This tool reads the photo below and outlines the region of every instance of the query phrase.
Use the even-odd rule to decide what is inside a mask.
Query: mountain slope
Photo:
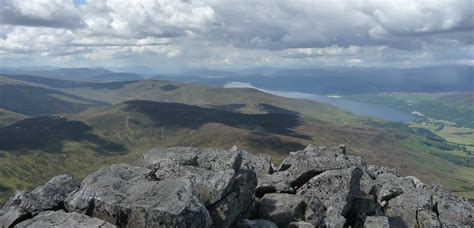
[[[21,114],[16,113],[12,112],[2,109],[0,109],[0,127],[2,127],[18,121],[28,117]]]
[[[441,149],[424,144],[426,138],[392,128],[378,128],[366,126],[342,125],[322,121],[292,113],[248,114],[238,113],[217,109],[181,104],[146,101],[128,101],[108,107],[90,109],[68,118],[48,117],[28,119],[0,129],[0,172],[0,182],[4,190],[0,195],[3,199],[15,189],[27,189],[59,173],[67,172],[82,177],[98,168],[107,164],[134,160],[144,152],[155,147],[189,146],[229,148],[235,144],[244,149],[272,155],[278,165],[288,152],[298,150],[311,143],[333,146],[343,143],[350,145],[349,153],[359,155],[369,162],[397,168],[403,175],[416,175],[428,183],[438,178],[452,190],[466,192],[474,190],[474,178],[468,175],[470,169],[429,154],[441,151]]]

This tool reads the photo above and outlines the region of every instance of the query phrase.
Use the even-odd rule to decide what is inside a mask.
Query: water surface
[[[320,95],[307,93],[288,91],[282,91],[263,89],[255,87],[251,83],[234,82],[230,82],[224,85],[225,88],[252,88],[268,93],[275,95],[292,98],[305,99],[315,101],[322,103],[329,104],[351,112],[357,115],[377,117],[383,119],[396,122],[410,122],[416,119],[414,115],[396,110],[382,105],[368,103],[349,100],[342,97],[336,96],[329,96],[331,97]]]

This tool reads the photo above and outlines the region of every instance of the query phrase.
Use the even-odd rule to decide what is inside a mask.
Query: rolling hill
[[[67,80],[72,80],[88,82],[102,82],[125,81],[139,80],[144,79],[139,75],[134,73],[120,72],[116,72],[100,68],[65,68],[43,67],[31,68],[8,68],[0,69],[0,74],[19,75],[32,75],[49,78]]]
[[[99,102],[64,93],[60,91],[39,87],[18,85],[0,85],[0,108],[30,116],[37,116],[67,113],[76,113],[90,107],[104,105],[104,102]]]
[[[26,118],[24,115],[12,112],[2,109],[0,109],[0,127],[6,126],[10,124]]]
[[[100,167],[108,164],[134,160],[144,152],[155,147],[189,146],[229,148],[235,144],[244,149],[273,155],[275,164],[287,156],[287,152],[302,149],[309,143],[336,146],[342,142],[351,146],[349,153],[362,156],[367,162],[395,167],[404,175],[415,175],[429,183],[438,178],[452,190],[467,194],[474,190],[474,179],[470,173],[474,168],[463,167],[431,154],[442,151],[436,144],[428,145],[429,139],[409,131],[402,131],[394,127],[388,128],[373,127],[366,125],[343,125],[319,120],[286,110],[279,109],[275,112],[255,114],[248,114],[184,104],[135,100],[104,107],[92,108],[75,115],[67,117],[39,117],[22,120],[6,127],[0,128],[0,188],[0,199],[4,199],[15,189],[27,189],[46,180],[57,173],[67,172],[82,177]]]

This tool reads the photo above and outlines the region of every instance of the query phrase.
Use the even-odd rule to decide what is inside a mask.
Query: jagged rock
[[[369,195],[373,194],[374,189],[375,185],[374,181],[369,173],[365,170],[362,171],[364,171],[362,176],[360,180],[360,189],[361,193],[365,195]]]
[[[329,150],[324,147],[316,147],[311,145],[304,149],[304,150],[291,153],[289,157],[283,161],[279,169],[279,171],[285,174],[290,185],[292,187],[298,188],[304,184],[313,177],[327,170],[342,169],[352,167],[361,167],[366,165],[358,157],[352,156],[346,156],[345,154],[341,154],[336,151]]]
[[[256,161],[265,161],[257,156],[249,154],[248,152],[235,149],[229,151],[217,149],[196,149],[180,147],[176,148],[153,150],[145,154],[139,163],[153,170],[157,179],[166,179],[183,178],[191,181],[193,188],[199,199],[207,208],[212,218],[213,226],[218,227],[228,227],[237,221],[247,217],[254,202],[255,189],[257,185],[257,178],[254,170],[263,170],[263,167],[270,167],[270,160],[267,165],[260,164]],[[178,159],[173,159],[175,153]],[[256,169],[255,166],[262,166]]]
[[[368,216],[365,221],[364,226],[364,228],[387,228],[391,227],[389,225],[388,218],[384,216]]]
[[[432,208],[428,208],[424,207],[426,208],[419,208],[417,212],[416,211],[416,216],[418,227],[423,228],[440,228],[441,226],[441,224],[438,219],[436,214],[430,209]]]
[[[260,198],[264,196],[265,194],[270,193],[294,193],[296,192],[295,188],[291,187],[287,177],[286,174],[279,172],[276,173],[262,176],[258,178],[258,184],[256,190],[256,196]]]
[[[305,211],[305,221],[306,221],[312,224],[317,227],[319,227],[325,215],[326,209],[319,199],[317,197],[313,197],[309,203],[308,204]]]
[[[286,227],[289,228],[315,228],[315,226],[310,223],[302,221],[298,221],[300,222],[294,222],[288,223],[290,224]]]
[[[443,227],[461,227],[465,226],[469,227],[474,225],[474,206],[464,199],[454,196],[447,192],[440,186],[435,186],[432,191],[433,197],[433,203],[438,214],[439,219]]]
[[[236,147],[230,150],[179,147],[166,149],[156,149],[144,154],[135,165],[119,164],[104,168],[90,175],[80,185],[69,175],[59,176],[30,192],[17,192],[0,211],[0,227],[15,225],[23,227],[59,226],[66,227],[108,227],[112,224],[123,227],[277,227],[276,223],[281,227],[390,227],[466,227],[474,225],[473,206],[467,201],[452,195],[441,188],[427,186],[415,177],[399,177],[393,169],[366,165],[357,157],[346,155],[344,147],[329,150],[323,147],[309,146],[304,150],[291,153],[276,172],[272,167],[270,157],[251,154]],[[255,204],[255,195],[259,198]]]
[[[411,178],[403,177],[399,177],[391,173],[384,173],[379,175],[376,180],[379,190],[377,197],[379,203],[385,202],[383,205],[384,212],[389,220],[390,226],[399,227],[407,227],[420,226],[426,223],[431,224],[436,223],[429,218],[433,218],[436,220],[436,213],[430,209],[434,207],[431,200],[431,194],[423,188],[417,188]],[[417,215],[423,207],[423,221],[419,221]]]
[[[52,228],[50,227],[63,228],[112,228],[117,227],[105,221],[74,212],[70,213],[67,213],[63,211],[47,211],[39,214],[33,218],[20,223],[14,227],[19,228]]]
[[[236,221],[243,219],[249,216],[251,212],[251,208],[253,207],[255,200],[254,196],[255,192],[255,188],[257,184],[257,181],[254,170],[247,169],[239,172],[239,174],[235,177],[236,179],[235,183],[233,187],[234,191],[213,205],[206,207],[211,215],[214,227],[229,227],[233,225]]]
[[[109,167],[103,168],[90,175],[82,182],[81,187],[77,192],[68,198],[67,203],[67,207],[69,211],[75,211],[99,218],[122,227],[151,227],[155,226],[178,227],[211,227],[211,219],[208,212],[195,196],[189,180],[182,179],[166,180],[157,180],[151,175],[152,171],[145,168],[132,166],[125,164],[117,164]]]
[[[64,200],[67,195],[79,188],[79,182],[75,180],[73,176],[68,174],[67,174],[54,177],[44,185],[36,188],[30,192],[17,191],[13,197],[5,204],[2,210],[0,210],[0,227],[7,227],[18,223],[28,218],[30,218],[43,211],[50,210],[56,210],[64,208]]]
[[[279,227],[275,224],[267,220],[262,219],[258,219],[254,220],[244,219],[240,227],[243,228],[277,228]]]
[[[350,209],[353,197],[359,190],[359,181],[363,173],[361,169],[356,167],[339,170],[329,170],[313,178],[299,189],[298,188],[297,195],[299,195],[311,206],[311,201],[316,198],[320,201],[326,210],[324,221],[326,224],[330,224],[337,227],[340,224],[344,225],[345,221],[344,217]],[[313,224],[313,225],[317,226],[320,224]]]
[[[387,174],[387,173],[396,175],[397,173],[396,169],[387,167],[382,167],[374,165],[368,165],[367,167],[367,171],[372,178],[375,179],[381,174]]]
[[[362,227],[367,216],[382,216],[383,213],[378,204],[375,200],[375,197],[371,195],[356,195],[353,199],[351,204],[351,208],[348,213],[346,217],[348,219],[348,223],[353,227]]]
[[[246,153],[242,153],[242,155],[244,162],[248,163],[249,166],[253,167],[256,174],[259,178],[266,175],[270,174],[274,172],[271,160],[271,156],[269,155],[260,154],[256,155],[250,154],[252,153],[244,152]]]
[[[281,227],[287,226],[290,222],[302,220],[304,216],[306,204],[299,196],[289,194],[279,193],[274,193],[270,194],[267,194],[260,200],[259,205],[259,210],[258,217],[271,221]]]

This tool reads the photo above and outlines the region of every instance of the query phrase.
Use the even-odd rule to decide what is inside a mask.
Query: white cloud
[[[25,55],[40,63],[56,62],[71,63],[75,61],[93,65],[143,61],[149,63],[158,62],[172,66],[188,66],[199,67],[208,65],[238,67],[261,65],[338,65],[394,65],[463,62],[473,58],[473,35],[474,21],[471,0],[446,1],[440,0],[427,1],[415,0],[380,1],[376,0],[319,1],[303,0],[288,1],[280,0],[245,1],[189,0],[90,0],[76,8],[71,0],[37,0],[33,1],[13,0],[0,0],[0,65],[13,63]]]

